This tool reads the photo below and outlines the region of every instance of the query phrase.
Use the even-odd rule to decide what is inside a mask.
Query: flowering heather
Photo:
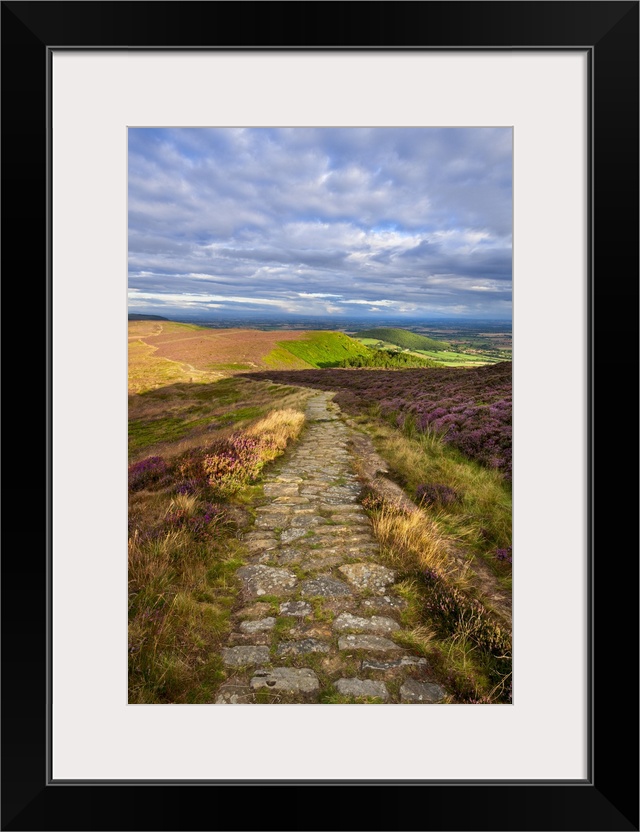
[[[177,484],[176,489],[176,494],[183,495],[190,495],[195,494],[198,489],[199,484],[196,479],[189,479],[181,481]]]
[[[179,460],[177,466],[179,474],[182,478],[176,486],[176,493],[186,495],[193,494],[206,489],[212,490],[218,494],[228,496],[237,491],[245,484],[255,478],[261,466],[261,441],[257,438],[239,434],[227,438],[218,440],[203,449],[190,449]]]
[[[337,392],[335,400],[346,412],[365,413],[373,406],[377,407],[381,416],[392,421],[401,428],[434,433],[466,455],[486,466],[498,470],[510,481],[512,466],[512,395],[511,362],[469,369],[442,368],[432,369],[406,369],[399,371],[330,369],[262,374],[251,374],[255,378],[267,377],[275,382],[293,383]]]
[[[193,490],[192,494],[199,489],[206,487],[208,483],[207,476],[203,468],[203,458],[204,454],[202,449],[196,448],[187,451],[181,456],[177,464],[178,473],[181,478],[180,485],[187,484],[186,487]]]
[[[177,467],[182,478],[176,486],[176,494],[189,495],[208,490],[220,496],[229,496],[256,478],[265,460],[266,443],[255,437],[250,437],[243,434],[238,434],[226,439],[220,439],[203,449],[192,449],[185,453],[179,461]]]
[[[447,506],[457,502],[460,498],[458,493],[452,488],[446,485],[437,483],[419,485],[416,490],[416,498],[420,504],[430,506]]]
[[[166,477],[169,469],[164,459],[158,456],[153,456],[142,460],[130,466],[128,470],[129,491],[138,491],[154,485],[162,484]]]
[[[218,442],[209,449],[209,453],[202,459],[202,466],[209,486],[221,494],[231,494],[239,490],[242,486],[256,478],[262,466],[262,441],[256,437],[249,437],[241,434]]]
[[[495,554],[496,560],[512,564],[512,547],[505,548],[497,548]]]
[[[217,440],[205,448],[190,449],[181,456],[176,465],[180,480],[175,488],[178,494],[193,494],[200,490],[208,490],[218,496],[229,496],[237,492],[245,485],[255,480],[266,463],[274,459],[284,451],[289,441],[299,435],[305,416],[297,411],[284,409],[273,411],[248,429]]]

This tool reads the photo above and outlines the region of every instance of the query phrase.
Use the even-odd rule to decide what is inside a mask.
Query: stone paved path
[[[286,460],[276,465],[265,481],[264,494],[270,501],[257,509],[254,528],[244,536],[251,554],[246,565],[237,571],[242,583],[243,607],[233,616],[233,631],[221,655],[230,676],[219,689],[217,704],[257,703],[310,703],[329,700],[362,702],[364,698],[386,703],[435,703],[445,697],[445,691],[428,678],[425,660],[409,652],[394,640],[402,629],[399,619],[405,603],[393,590],[396,574],[379,562],[379,550],[370,521],[357,499],[359,488],[347,442],[354,431],[343,423],[330,393],[318,393],[308,401],[306,431]]]

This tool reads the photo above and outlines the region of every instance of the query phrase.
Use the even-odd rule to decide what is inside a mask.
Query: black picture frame
[[[590,380],[589,539],[590,626],[588,636],[591,687],[588,778],[583,782],[539,781],[382,782],[378,781],[151,782],[57,782],[49,779],[51,499],[50,442],[36,443],[32,467],[11,464],[11,495],[25,497],[48,522],[40,538],[12,539],[2,560],[4,619],[3,635],[2,830],[324,829],[537,830],[638,830],[637,588],[638,574],[636,524],[637,501],[619,484],[620,460],[632,458],[637,425],[638,196],[638,2],[171,2],[81,2],[2,2],[3,214],[5,307],[12,316],[28,312],[31,337],[42,344],[42,365],[36,365],[43,395],[34,412],[47,415],[47,440],[50,436],[51,374],[50,171],[48,162],[50,125],[50,60],[53,49],[171,48],[424,49],[583,49],[589,53],[591,90],[589,211],[591,224],[589,275]],[[7,389],[22,390],[27,382],[8,346],[5,351]],[[9,541],[15,520],[13,511],[5,513],[5,534]],[[553,684],[562,697],[562,680],[545,678],[541,667],[541,684]],[[44,460],[49,476],[34,499]],[[623,360],[626,385],[610,369]],[[560,636],[550,650],[569,649]],[[42,418],[34,435],[44,436]],[[620,743],[632,756],[620,756]]]

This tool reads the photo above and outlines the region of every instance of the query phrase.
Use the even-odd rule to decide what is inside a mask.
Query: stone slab
[[[362,660],[361,667],[362,670],[379,670],[384,671],[409,666],[423,666],[427,665],[427,660],[420,657],[408,656],[404,656],[397,660],[379,661],[368,659]]]
[[[222,649],[222,658],[225,665],[238,667],[242,666],[268,663],[270,655],[269,647],[265,646],[246,645]]]
[[[401,702],[406,703],[419,703],[428,704],[440,702],[446,695],[445,691],[437,684],[428,682],[422,682],[412,679],[407,679],[400,689]]]
[[[403,649],[392,641],[386,638],[380,636],[368,634],[358,634],[354,635],[347,635],[339,637],[338,646],[340,650],[367,650],[384,652],[391,651],[399,651]]]
[[[311,615],[312,611],[312,607],[309,603],[301,601],[289,601],[281,604],[279,611],[281,615],[295,617],[305,617]]]
[[[292,528],[282,532],[280,539],[282,543],[289,543],[298,540],[306,535],[306,529],[302,528]]]
[[[297,584],[297,578],[293,573],[285,569],[259,565],[241,567],[237,573],[242,582],[245,593],[256,598],[262,595],[285,595]]]
[[[388,690],[383,682],[367,680],[361,680],[357,678],[343,678],[336,681],[336,687],[339,693],[346,696],[359,697],[375,697],[387,701],[389,696]]]
[[[261,619],[250,621],[242,621],[239,628],[242,633],[249,634],[268,631],[272,630],[275,626],[276,620],[274,617],[266,617]]]
[[[238,684],[229,684],[227,683],[220,688],[215,703],[218,704],[253,704],[255,701],[254,693],[248,685]]]
[[[381,595],[385,594],[386,587],[394,582],[396,575],[395,571],[374,563],[358,563],[354,564],[346,564],[338,569],[347,579],[352,584],[359,590],[368,590],[377,594]]]
[[[288,693],[312,693],[319,690],[320,684],[317,675],[309,668],[295,668],[277,667],[267,671],[258,671],[252,678],[250,682],[251,689],[255,690],[264,689]]]
[[[276,654],[281,657],[286,656],[296,656],[311,653],[325,653],[329,652],[330,646],[326,643],[314,638],[307,638],[297,641],[281,642],[276,649]]]
[[[348,585],[342,581],[326,576],[319,576],[316,578],[303,581],[301,585],[301,593],[303,597],[328,597],[328,598],[353,595],[352,591]]]
[[[387,612],[390,610],[404,610],[407,606],[407,602],[403,599],[397,596],[386,595],[381,597],[363,599],[362,606],[368,610],[379,612]]]
[[[345,612],[338,616],[333,623],[333,629],[342,632],[367,633],[381,633],[388,634],[401,629],[397,621],[387,617],[375,616],[368,618],[359,617]]]

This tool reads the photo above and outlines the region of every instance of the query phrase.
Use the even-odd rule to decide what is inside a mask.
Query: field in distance
[[[429,357],[417,354],[392,355],[399,350],[375,350],[341,332],[332,331],[276,330],[265,331],[247,328],[215,329],[189,324],[147,319],[129,321],[129,392],[138,393],[165,384],[180,382],[210,382],[228,375],[242,372],[271,369],[280,370],[303,370],[345,366],[367,366],[391,368],[411,366],[434,366]]]
[[[434,361],[435,365],[454,367],[471,367],[511,360],[510,333],[480,333],[473,329],[463,328],[459,330],[447,329],[442,333],[450,337],[446,341],[403,329],[381,327],[368,330],[353,332],[351,336],[370,348],[411,355]]]
[[[149,318],[142,320],[129,320],[129,389],[131,393],[138,393],[161,385],[182,382],[210,382],[231,374],[260,370],[303,370],[333,367],[373,367],[389,369],[444,366],[477,366],[510,359],[510,350],[466,345],[451,348],[449,343],[401,329],[382,328],[354,333],[350,336],[342,332],[321,330],[262,330],[247,328],[214,329],[191,324]]]
[[[307,369],[322,366],[319,362],[346,357],[350,350],[344,346],[352,340],[337,333],[319,333],[320,338],[311,338],[312,333],[301,331],[264,331],[249,329],[210,329],[191,324],[148,320],[129,322],[129,391],[134,393],[177,382],[210,382],[236,372],[269,369]],[[353,342],[356,349],[365,350],[357,342]]]

